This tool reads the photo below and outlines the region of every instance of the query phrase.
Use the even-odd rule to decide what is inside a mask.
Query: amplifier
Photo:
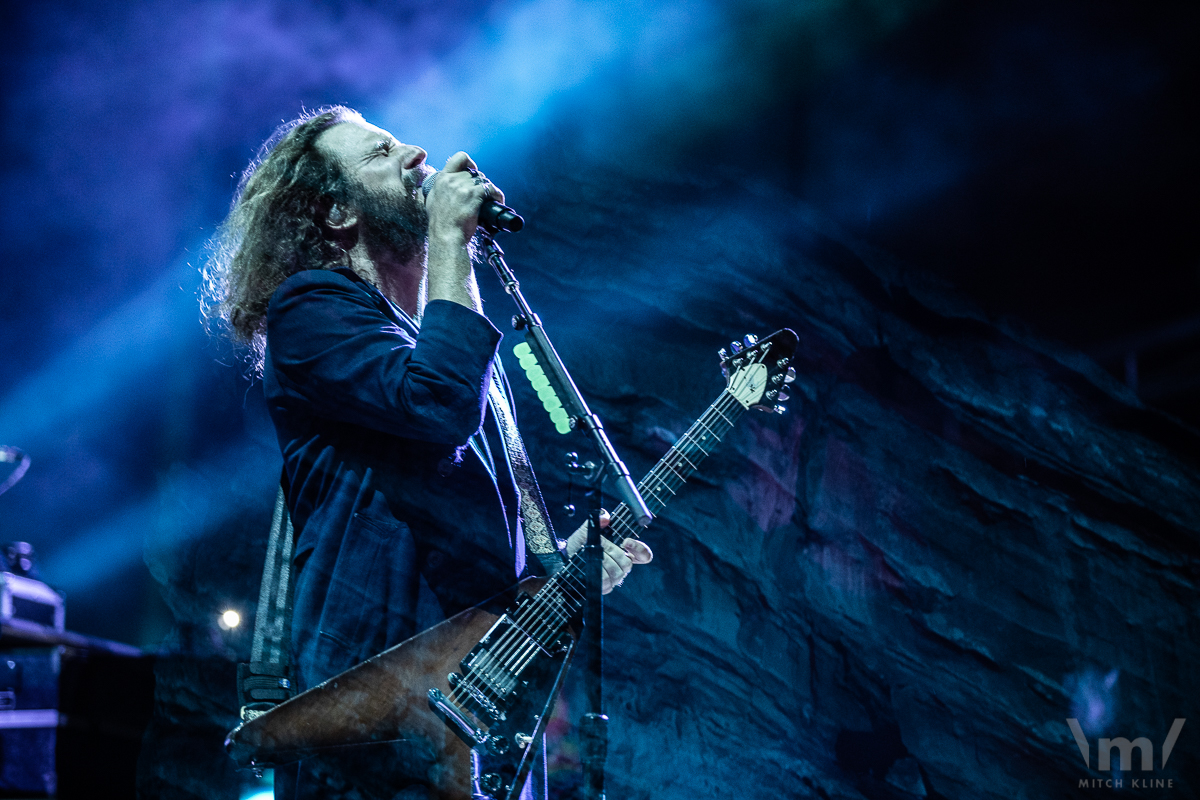
[[[0,750],[0,798],[57,798],[61,800],[94,800],[98,797],[135,798],[138,794],[136,782],[138,760],[146,728],[152,716],[154,686],[153,659],[132,648],[110,643],[129,655],[99,649],[64,646],[42,647],[7,647],[0,643]],[[90,640],[99,646],[103,640]]]
[[[65,626],[65,605],[63,596],[41,581],[8,572],[0,572],[0,623],[15,619],[33,622],[57,631],[63,631]]]

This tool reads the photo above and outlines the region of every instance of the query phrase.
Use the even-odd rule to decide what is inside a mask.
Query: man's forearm
[[[482,305],[470,255],[469,242],[463,241],[463,235],[460,229],[453,229],[439,234],[431,230],[428,259],[428,300],[441,299],[451,301],[482,314]]]

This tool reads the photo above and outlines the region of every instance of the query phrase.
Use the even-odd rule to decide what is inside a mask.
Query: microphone
[[[487,197],[481,204],[478,216],[478,225],[489,233],[493,234],[500,231],[517,232],[523,229],[524,219],[512,209]],[[421,187],[424,198],[428,197],[440,172],[434,172],[423,180]]]

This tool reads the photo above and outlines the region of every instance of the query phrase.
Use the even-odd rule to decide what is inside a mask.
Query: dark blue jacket
[[[264,387],[285,463],[289,506],[297,534],[293,642],[300,689],[307,688],[405,639],[437,621],[483,601],[514,584],[525,550],[513,515],[515,488],[497,437],[479,429],[496,426],[487,410],[486,391],[501,335],[485,317],[449,301],[432,301],[425,307],[420,329],[371,285],[349,270],[318,270],[293,275],[275,292],[268,309]]]

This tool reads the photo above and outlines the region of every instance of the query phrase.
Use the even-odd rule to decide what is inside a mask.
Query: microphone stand
[[[603,671],[603,604],[602,600],[603,556],[600,523],[602,474],[598,474],[588,493],[588,535],[585,549],[586,567],[586,610],[583,630],[588,644],[587,652],[586,691],[588,710],[581,719],[579,728],[581,763],[583,774],[583,800],[605,800],[604,783],[604,771],[607,755],[607,732],[609,717],[603,713],[602,683]]]
[[[589,499],[589,530],[586,554],[587,600],[583,637],[588,645],[587,695],[590,707],[580,724],[585,797],[589,800],[604,800],[603,776],[607,747],[607,716],[603,714],[601,689],[603,608],[601,591],[603,558],[599,527],[601,495],[600,486],[606,473],[615,480],[615,496],[628,507],[639,524],[645,528],[653,518],[630,475],[608,438],[598,417],[592,413],[552,345],[538,317],[532,310],[521,293],[517,279],[503,258],[503,252],[494,239],[494,231],[481,228],[478,234],[487,260],[518,307],[519,313],[513,317],[513,329],[524,331],[525,339],[569,415],[571,428],[582,428],[589,434],[601,458]]]

